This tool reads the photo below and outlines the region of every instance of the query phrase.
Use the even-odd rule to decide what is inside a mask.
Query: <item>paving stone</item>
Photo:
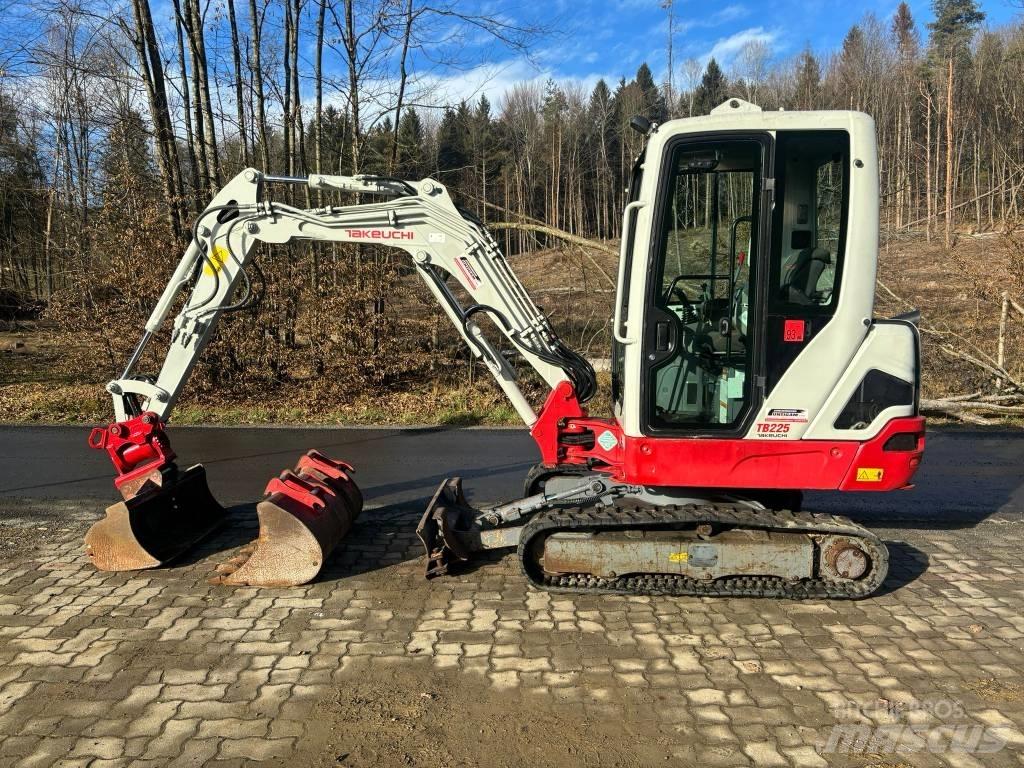
[[[81,555],[79,537],[46,543],[45,569],[0,565],[0,764],[55,765],[241,765],[262,761],[286,763],[304,737],[317,702],[358,676],[411,664],[468,675],[506,694],[557,703],[569,716],[619,723],[629,743],[655,746],[681,765],[858,766],[856,760],[817,751],[835,723],[900,724],[949,729],[956,726],[924,708],[864,718],[844,717],[882,701],[929,704],[947,696],[963,703],[962,723],[979,724],[1008,742],[993,755],[909,753],[879,755],[879,765],[1024,766],[1024,708],[1017,693],[1024,682],[1024,594],[1018,589],[1024,574],[1013,540],[999,525],[981,524],[984,548],[951,532],[915,531],[914,553],[894,544],[892,572],[919,574],[878,597],[852,602],[553,595],[528,588],[515,568],[483,566],[469,575],[433,583],[422,604],[406,604],[367,578],[334,575],[297,590],[223,589],[205,585],[208,565],[200,562],[146,574],[96,574]],[[413,546],[411,530],[399,549],[374,542],[339,553],[370,570],[400,561],[397,578],[420,578],[405,552]]]
[[[226,739],[220,744],[219,756],[227,758],[240,758],[257,761],[286,757],[292,750],[296,739],[290,738],[273,739],[253,738],[242,738],[240,739]]]

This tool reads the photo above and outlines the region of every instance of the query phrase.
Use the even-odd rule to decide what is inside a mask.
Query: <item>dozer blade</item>
[[[352,469],[349,465],[331,460],[313,450],[300,459],[294,471],[286,471],[267,485],[267,497],[256,506],[260,528],[258,538],[230,562],[218,566],[215,583],[231,585],[267,586],[297,586],[313,580],[321,570],[328,557],[349,531],[362,506],[362,495],[350,476]]]
[[[179,557],[213,532],[224,522],[226,511],[215,499],[208,488],[205,470],[202,465],[195,465],[161,486],[147,485],[139,494],[106,508],[106,517],[93,525],[85,536],[86,551],[96,568],[105,571],[135,570],[154,568],[165,564]]]
[[[453,563],[464,562],[470,558],[471,552],[462,537],[471,530],[476,512],[466,501],[462,488],[461,478],[455,477],[443,481],[429,503],[417,527],[416,532],[424,546],[426,553],[425,577],[429,579],[447,574]]]

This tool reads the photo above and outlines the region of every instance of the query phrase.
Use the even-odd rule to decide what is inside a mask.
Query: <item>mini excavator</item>
[[[117,421],[92,431],[88,442],[110,454],[123,498],[86,535],[87,549],[98,569],[153,568],[176,558],[217,527],[226,515],[208,490],[202,465],[179,469],[164,427],[187,379],[223,314],[247,305],[253,290],[249,272],[256,244],[308,241],[385,245],[404,251],[475,357],[487,367],[537,442],[541,460],[526,476],[523,498],[479,509],[467,505],[458,477],[442,482],[418,524],[428,578],[447,574],[482,550],[514,547],[529,582],[553,591],[640,594],[858,598],[876,591],[887,575],[888,553],[881,539],[849,519],[801,510],[804,490],[885,491],[907,488],[923,456],[926,424],[919,414],[920,358],[916,312],[886,320],[873,317],[878,237],[878,173],[874,124],[870,116],[852,111],[772,112],[733,98],[704,116],[654,124],[636,117],[631,125],[647,137],[633,168],[622,224],[612,335],[611,414],[592,416],[584,407],[598,388],[593,366],[561,341],[480,221],[455,205],[443,184],[375,176],[276,177],[248,168],[227,184],[196,220],[190,245],[167,285],[121,378],[108,383]],[[271,483],[259,507],[260,538],[219,571],[224,584],[294,585],[313,579],[363,506],[349,465],[312,451]],[[358,204],[301,209],[272,199],[269,191],[278,184],[358,194]],[[174,319],[167,356],[156,378],[136,373],[142,355],[185,290],[190,294]],[[545,403],[536,412],[518,385],[508,346],[551,387]]]

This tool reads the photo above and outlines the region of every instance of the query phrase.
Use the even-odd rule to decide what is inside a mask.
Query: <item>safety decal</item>
[[[861,482],[881,482],[885,471],[881,468],[876,468],[862,467],[857,469],[856,481]]]
[[[446,237],[445,233],[434,232],[430,232],[428,235],[428,242],[431,243],[442,244],[446,242]]]
[[[208,276],[214,276],[222,270],[225,264],[230,257],[230,252],[226,247],[218,245],[213,247],[205,262],[203,273]]]
[[[668,558],[670,562],[677,563],[684,563],[688,561],[688,553],[689,552],[685,551],[670,553]]]
[[[473,290],[479,286],[481,281],[479,276],[472,266],[467,258],[463,256],[456,259],[456,264],[459,268],[469,288]]]
[[[606,451],[610,451],[618,445],[618,439],[610,430],[606,430],[600,434],[597,439],[598,444]]]
[[[805,409],[787,408],[773,408],[768,411],[765,421],[778,421],[785,422],[804,423],[808,421],[807,411]]]

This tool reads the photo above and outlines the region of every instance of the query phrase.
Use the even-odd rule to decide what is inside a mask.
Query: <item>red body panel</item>
[[[908,487],[924,453],[925,421],[922,416],[891,419],[877,435],[864,441],[626,437],[614,420],[589,418],[576,400],[568,383],[564,381],[552,392],[531,432],[539,446],[544,464],[586,464],[612,475],[616,480],[639,485],[705,488],[887,491]],[[886,443],[896,434],[913,434],[912,449],[885,450]],[[591,433],[593,440],[581,445],[580,437]]]

